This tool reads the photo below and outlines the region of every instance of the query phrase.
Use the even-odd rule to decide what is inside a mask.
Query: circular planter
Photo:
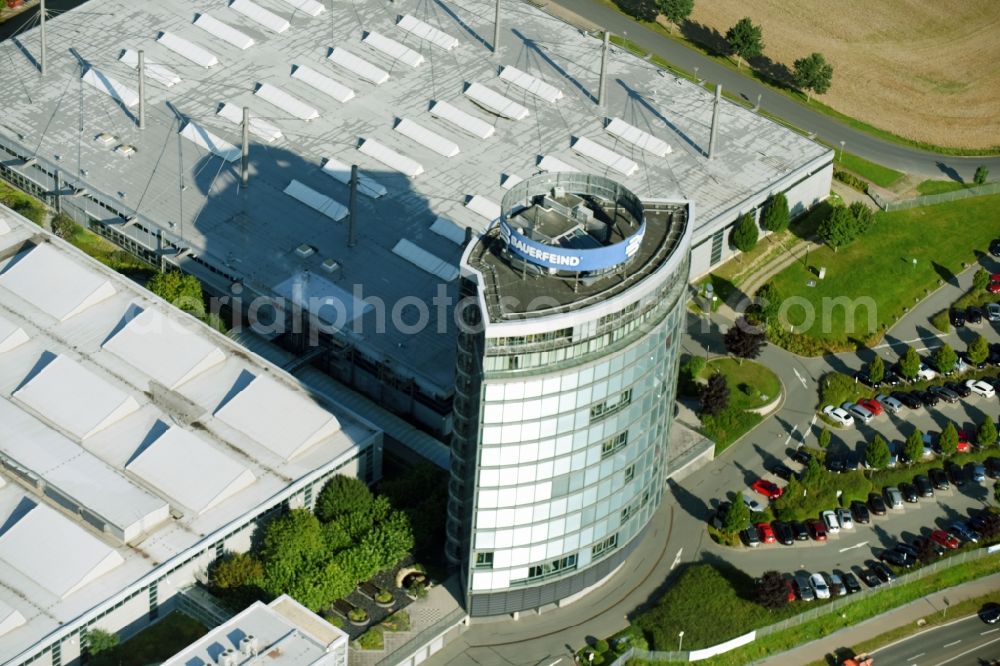
[[[380,601],[378,598],[374,599],[375,604],[380,607],[386,609],[392,608],[395,604],[395,599],[391,597],[388,601]]]
[[[347,619],[353,626],[360,627],[364,627],[368,625],[371,620],[370,616],[366,614],[363,620],[355,620],[348,616]]]

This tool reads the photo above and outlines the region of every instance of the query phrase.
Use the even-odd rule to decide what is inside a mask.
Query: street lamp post
[[[840,147],[840,156],[838,160],[838,161],[842,162],[843,153],[845,144],[846,143],[844,140],[840,140],[842,141],[839,141]]]
[[[682,644],[684,633],[683,629],[678,633],[679,641],[678,648],[678,652],[682,652]]]

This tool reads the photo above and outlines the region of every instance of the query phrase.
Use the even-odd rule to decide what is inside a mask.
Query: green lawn
[[[728,358],[719,358],[708,361],[701,376],[704,380],[718,371],[725,376],[730,392],[730,406],[737,409],[751,409],[758,408],[770,403],[779,395],[781,388],[780,380],[773,372],[761,364],[748,360],[743,360],[741,365],[738,359]],[[743,390],[744,386],[750,390]]]
[[[180,612],[173,612],[155,624],[142,631],[123,643],[112,649],[92,657],[88,663],[92,666],[143,666],[163,661],[207,633],[207,628],[196,620]]]
[[[976,259],[974,250],[982,251],[996,234],[996,221],[1000,213],[1000,196],[992,195],[877,215],[877,222],[866,234],[838,252],[826,246],[809,254],[807,269],[803,262],[795,262],[771,280],[783,299],[796,298],[796,305],[786,305],[784,325],[795,325],[796,331],[821,342],[827,349],[842,349],[870,339],[890,326],[946,279],[951,279],[963,270],[962,263],[972,264]],[[826,278],[819,281],[815,272],[821,266],[826,267]],[[949,242],[928,243],[929,238],[945,239]],[[815,281],[815,286],[809,288],[808,281]]]
[[[835,164],[884,188],[888,188],[900,181],[906,174],[870,161],[846,151],[841,151],[838,146],[837,151],[838,156],[835,160]]]
[[[945,193],[965,189],[975,185],[949,180],[936,180],[931,179],[923,181],[917,185],[917,190],[920,195],[931,195]]]

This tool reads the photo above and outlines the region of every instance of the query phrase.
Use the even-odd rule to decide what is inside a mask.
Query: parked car
[[[763,512],[766,508],[762,505],[755,499],[747,495],[743,495],[744,504],[748,507],[751,512]]]
[[[873,417],[873,413],[872,412],[856,403],[846,402],[840,407],[845,411],[861,422],[865,424],[869,423]]]
[[[960,328],[965,326],[966,320],[965,311],[959,308],[952,307],[949,312],[949,320],[952,326],[956,328]]]
[[[880,494],[872,492],[874,493],[869,493],[868,498],[867,505],[873,515],[882,516],[886,514],[886,504]]]
[[[803,601],[810,601],[815,599],[815,593],[811,584],[809,575],[805,572],[797,572],[794,576],[794,583],[799,596],[799,599]]]
[[[988,350],[987,353],[987,358],[975,363],[969,358],[967,352],[961,351],[957,353],[958,360],[957,364],[959,372],[964,372],[972,368],[983,370],[989,365],[988,356]]]
[[[907,482],[899,482],[898,488],[905,502],[910,503],[916,503],[918,500],[918,494],[916,488],[911,484]]]
[[[855,500],[851,504],[850,508],[854,521],[859,524],[866,524],[870,523],[870,513],[868,507],[863,502]]]
[[[855,372],[853,376],[855,380],[871,388],[876,389],[881,386],[882,382],[873,382],[867,369],[862,369],[862,370]]]
[[[917,375],[919,379],[925,381],[929,381],[934,380],[937,376],[937,372],[933,369],[930,368],[927,364],[922,362],[919,366]]]
[[[992,479],[996,479],[1000,478],[1000,459],[994,456],[990,456],[984,462],[986,476]]]
[[[751,484],[751,489],[771,500],[777,499],[783,494],[784,490],[772,482],[764,479],[758,479]]]
[[[954,536],[943,530],[938,529],[931,532],[929,539],[948,549],[957,549],[960,545],[958,541]]]
[[[989,249],[990,254],[996,257],[1000,257],[1000,238],[996,238],[998,239],[994,239],[990,242]]]
[[[894,509],[901,509],[903,506],[903,500],[899,489],[893,486],[883,488],[883,494],[885,501],[885,505]]]
[[[840,531],[840,524],[834,511],[830,510],[822,511],[820,515],[828,533],[835,534]]]
[[[860,591],[861,587],[856,577],[851,572],[844,572],[840,574],[848,594],[852,594]]]
[[[844,472],[857,471],[859,464],[859,458],[857,453],[853,451],[849,451],[844,458]]]
[[[996,624],[1000,619],[1000,604],[993,602],[985,603],[978,613],[981,620],[988,624]]]
[[[812,455],[805,449],[800,447],[795,450],[791,453],[791,459],[796,462],[803,465],[807,465],[812,459]]]
[[[882,407],[890,413],[894,415],[899,413],[904,406],[898,399],[884,394],[878,394],[875,399]]]
[[[917,409],[922,408],[923,404],[919,397],[912,393],[896,391],[898,392],[892,392],[891,397],[896,399],[910,409]]]
[[[874,399],[863,398],[858,400],[856,404],[865,409],[875,416],[881,416],[883,412],[883,408],[882,404]]]
[[[944,386],[962,398],[968,398],[971,394],[971,389],[963,383],[954,381],[945,382]]]
[[[933,487],[929,479],[926,475],[916,475],[913,480],[913,484],[916,488],[918,495],[924,498],[929,498],[934,496],[934,492]]]
[[[944,386],[931,386],[928,390],[936,396],[944,400],[949,403],[957,403],[960,398],[958,394]]]
[[[744,544],[748,547],[755,548],[762,544],[759,533],[754,524],[749,524],[742,532],[742,537]]]
[[[817,599],[826,599],[830,598],[830,589],[822,574],[818,573],[814,573],[810,577],[809,581],[815,593]]]
[[[816,519],[812,519],[806,522],[811,538],[816,541],[825,541],[827,538],[827,531],[823,521]]]
[[[970,379],[965,382],[965,385],[969,388],[971,392],[986,398],[991,398],[995,397],[995,390],[993,386],[986,382],[981,380]]]
[[[806,541],[810,539],[810,535],[805,523],[798,521],[792,521],[789,525],[792,531],[795,541]]]
[[[951,483],[958,487],[964,486],[967,478],[965,470],[959,465],[953,462],[948,462],[945,466],[945,471]]]
[[[1000,322],[1000,303],[989,303],[986,307],[986,315],[987,319],[991,322]]]
[[[846,470],[844,459],[839,456],[828,454],[826,458],[826,469],[831,472],[840,474]]]
[[[971,441],[972,437],[968,432],[963,429],[957,430],[958,440],[956,450],[959,453],[967,453],[971,451],[972,447]]]
[[[852,516],[851,511],[846,508],[837,508],[835,511],[836,516],[841,528],[850,530],[854,528],[854,522]]]
[[[966,322],[971,325],[977,325],[982,323],[983,315],[982,310],[976,306],[970,306],[966,308],[965,318],[966,316]]]
[[[901,378],[892,366],[885,368],[882,385],[896,386],[901,383]]]
[[[850,427],[854,425],[854,422],[852,418],[845,409],[831,405],[828,405],[823,408],[823,413],[841,427]]]
[[[783,464],[777,463],[771,467],[770,471],[780,478],[786,481],[790,481],[794,473],[790,468]]]
[[[795,539],[793,531],[789,524],[781,521],[773,521],[771,525],[773,532],[778,543],[787,546],[794,545],[794,539]]]
[[[766,522],[760,522],[755,525],[760,538],[760,541],[765,544],[771,544],[776,542],[775,534],[770,524]]]
[[[827,580],[831,596],[835,597],[840,596],[844,596],[848,593],[846,587],[841,577],[835,573],[828,574],[824,574],[824,576]]]
[[[987,288],[988,292],[992,294],[996,294],[1000,293],[1000,281],[991,281]]]
[[[961,539],[968,542],[976,543],[980,540],[978,534],[974,531],[963,521],[956,520],[949,524],[949,531]]]
[[[939,402],[939,398],[932,392],[928,391],[915,391],[914,393],[920,400],[924,406],[928,408],[936,406]]]
[[[963,467],[968,479],[972,482],[979,483],[984,482],[986,477],[985,474],[985,467],[981,464],[973,462],[969,462]]]
[[[874,572],[883,582],[890,583],[897,579],[894,573],[883,563],[879,561],[868,561],[867,563]]]
[[[893,547],[897,550],[901,552],[906,554],[915,560],[918,557],[919,553],[918,549],[915,547],[902,542],[899,542]]]
[[[950,485],[945,471],[941,468],[932,468],[928,470],[928,476],[931,483],[936,490],[941,490],[945,491],[950,489]]]
[[[914,549],[920,552],[924,549],[926,544],[929,544],[929,549],[936,557],[941,555],[945,550],[943,547],[928,538],[923,537],[919,537],[914,539],[912,544]]]
[[[987,361],[991,365],[1000,365],[1000,343],[989,343]],[[997,315],[997,319],[991,319],[992,322],[1000,322],[1000,303],[994,303],[989,306],[995,306]]]
[[[886,562],[895,566],[903,568],[911,568],[915,562],[915,558],[909,554],[896,548],[891,548],[880,551],[877,556],[882,562]]]
[[[873,570],[869,569],[859,569],[859,576],[864,583],[870,588],[877,588],[882,584],[882,580],[877,576]]]

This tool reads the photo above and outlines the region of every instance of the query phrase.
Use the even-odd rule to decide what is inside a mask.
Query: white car
[[[827,529],[828,533],[832,534],[840,532],[840,524],[834,511],[830,510],[826,510],[821,513],[821,517]]]
[[[815,573],[810,576],[810,582],[814,590],[817,599],[826,599],[830,598],[830,590],[823,576],[819,573]]]
[[[850,402],[845,402],[841,407],[846,412],[860,421],[865,424],[869,423],[874,416],[872,412],[866,408],[858,404]]]
[[[937,376],[937,372],[934,370],[928,367],[925,363],[921,363],[919,367],[917,375],[919,380],[923,380],[928,381],[935,379]]]
[[[835,513],[841,528],[850,530],[854,528],[854,522],[850,511],[845,508],[837,508]]]
[[[850,415],[843,409],[832,405],[828,405],[823,408],[823,413],[841,427],[850,427],[854,425],[854,422]]]
[[[995,395],[995,389],[984,381],[971,379],[965,382],[965,385],[975,394],[988,398],[993,398]]]
[[[766,508],[762,505],[755,499],[746,495],[743,495],[743,499],[744,503],[748,508],[752,512],[763,512]]]
[[[892,414],[897,414],[902,410],[903,406],[901,402],[894,398],[884,394],[878,394],[875,399],[886,410]]]

